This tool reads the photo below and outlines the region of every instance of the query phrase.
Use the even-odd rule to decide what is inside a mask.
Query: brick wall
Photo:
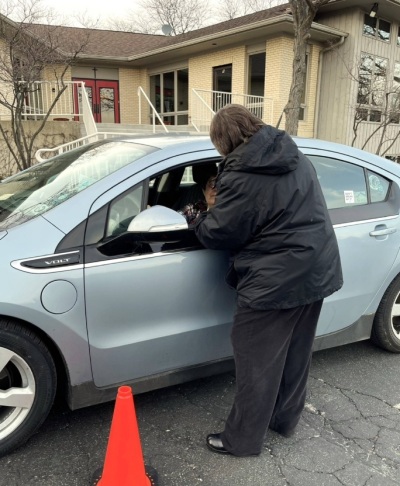
[[[266,67],[265,90],[265,97],[274,99],[273,125],[275,126],[283,112],[288,99],[292,78],[293,48],[293,40],[287,36],[274,39],[268,40],[266,44]],[[308,78],[306,90],[306,100],[305,120],[299,122],[298,135],[310,137],[314,136],[314,128],[315,108],[317,92],[319,54],[320,48],[315,45],[310,46],[308,65]],[[284,129],[285,125],[285,116],[283,113],[279,128]]]
[[[267,39],[266,44],[266,68],[264,97],[268,99],[265,104],[264,121],[276,125],[287,102],[291,84],[292,76],[293,50],[293,39],[288,36],[282,36],[275,39]],[[232,63],[232,93],[247,93],[247,67],[248,59],[246,46],[240,46],[235,48],[223,50],[194,57],[189,60],[189,97],[191,97],[191,89],[213,90],[213,67]],[[308,77],[308,86],[306,94],[306,110],[305,120],[299,123],[299,136],[313,136],[315,104],[316,98],[319,47],[310,45]],[[285,119],[284,114],[279,127],[284,129]]]
[[[232,64],[232,93],[245,93],[246,85],[246,50],[245,46],[241,46],[234,48],[215,52],[191,58],[188,65],[189,69],[189,106],[191,106],[192,89],[213,90],[213,67],[229,64]]]
[[[121,68],[119,70],[119,85],[120,107],[120,120],[122,124],[139,124],[138,113],[139,113],[138,106],[138,96],[137,94],[138,88],[141,84],[141,72],[139,69]]]

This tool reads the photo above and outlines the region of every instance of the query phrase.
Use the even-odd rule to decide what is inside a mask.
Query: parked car
[[[138,393],[231,369],[232,363],[229,335],[234,306],[234,292],[223,282],[228,260],[228,253],[203,249],[184,219],[177,211],[198,188],[191,178],[191,169],[194,164],[221,160],[207,136],[166,136],[108,140],[91,144],[53,158],[5,180],[0,186],[0,454],[5,454],[25,442],[38,428],[49,413],[57,389],[64,393],[71,410],[114,399],[118,385],[128,384]],[[311,160],[317,172],[339,243],[344,275],[344,287],[325,300],[318,327],[315,350],[371,338],[379,345],[392,352],[400,353],[400,188],[400,167],[393,162],[353,148],[311,139],[295,139],[298,146]]]

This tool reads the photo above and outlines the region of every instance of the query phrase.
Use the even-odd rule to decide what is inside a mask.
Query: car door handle
[[[385,228],[383,229],[372,231],[368,234],[373,237],[377,236],[381,236],[395,233],[397,231],[396,228]]]

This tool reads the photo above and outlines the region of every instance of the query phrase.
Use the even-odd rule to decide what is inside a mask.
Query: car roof
[[[301,137],[293,137],[293,139],[300,149],[308,149],[325,150],[333,153],[342,154],[373,164],[397,175],[400,175],[400,167],[396,163],[381,156],[350,146],[320,139]],[[191,148],[195,150],[199,149],[213,149],[214,147],[208,135],[191,133],[183,133],[181,134],[171,133],[161,134],[139,135],[121,138],[121,140],[144,144],[160,149],[176,146],[182,148],[182,145],[190,144],[194,144]]]
[[[164,134],[136,135],[124,137],[118,137],[118,140],[135,143],[138,143],[151,146],[160,149],[176,145],[181,147],[182,145],[195,143],[206,149],[214,148],[208,135],[192,133],[194,134],[186,133],[181,134],[177,133],[166,133]],[[116,138],[108,140],[116,140]]]
[[[342,144],[313,138],[293,137],[300,150],[303,150],[308,148],[332,152],[339,154],[343,154],[352,157],[361,161],[367,162],[388,171],[397,176],[400,176],[400,166],[396,163],[383,157],[357,148]]]

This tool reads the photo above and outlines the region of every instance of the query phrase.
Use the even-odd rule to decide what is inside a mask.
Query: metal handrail
[[[155,121],[155,117],[156,115],[158,119],[166,132],[169,133],[169,131],[166,127],[160,116],[156,110],[154,106],[141,86],[138,87],[138,92],[137,92],[139,99],[139,124],[142,124],[141,119],[141,95],[142,93],[149,105],[152,110],[152,114],[153,124],[152,122],[153,129],[153,133],[155,133],[155,126],[156,128]]]
[[[58,155],[90,143],[93,142],[109,138],[121,137],[125,136],[132,137],[132,133],[106,132],[97,132],[94,133],[52,148],[43,148],[36,151],[35,156],[36,160],[39,162],[46,160],[51,157],[42,157],[43,154],[47,154],[54,153],[54,155]]]
[[[212,115],[215,115],[215,112],[208,104],[200,95],[198,92],[198,90],[194,88],[192,88],[193,95],[194,93],[207,109],[209,109]],[[200,132],[200,130],[193,121],[192,116],[191,119],[191,123],[193,126],[197,131],[198,132]]]
[[[91,106],[87,92],[85,88],[85,83],[81,81],[80,84],[81,89],[82,111],[83,122],[85,127],[86,132],[88,136],[95,134],[98,132],[97,126],[94,118]]]

